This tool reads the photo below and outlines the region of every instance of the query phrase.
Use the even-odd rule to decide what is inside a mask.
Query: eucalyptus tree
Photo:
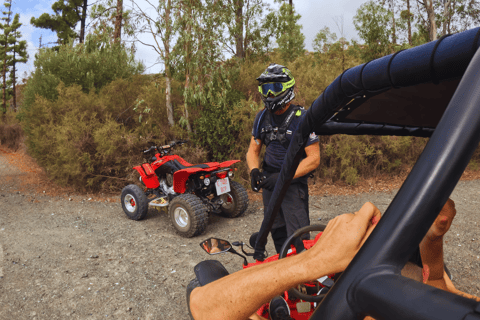
[[[263,27],[268,31],[268,36],[272,35],[275,39],[282,57],[286,61],[292,61],[305,52],[305,45],[304,43],[305,37],[301,31],[302,27],[298,22],[302,15],[296,14],[294,8],[289,4],[283,3],[277,11],[273,11],[268,14],[265,20]]]
[[[158,59],[165,65],[165,74],[166,88],[165,93],[168,122],[170,126],[174,126],[173,108],[171,98],[172,64],[172,50],[174,43],[177,26],[175,13],[178,12],[178,8],[175,10],[174,6],[180,6],[179,2],[175,0],[158,1],[158,5],[146,0],[147,6],[140,5],[136,0],[132,0],[133,7],[132,12],[132,22],[135,26],[136,30],[134,37],[135,41],[143,45],[152,48],[158,55]],[[147,34],[147,38],[143,37]]]
[[[264,46],[264,40],[262,36],[262,26],[261,22],[264,18],[264,14],[269,9],[268,5],[261,0],[229,0],[224,2],[226,8],[225,12],[226,18],[227,37],[225,45],[228,52],[240,59],[247,58],[249,55],[261,52]]]
[[[115,42],[120,42],[122,39],[122,32],[128,36],[133,36],[136,31],[132,22],[132,10],[124,8],[124,0],[100,0],[92,5],[90,12],[91,24],[95,30],[98,30],[98,32],[107,33],[113,38]]]

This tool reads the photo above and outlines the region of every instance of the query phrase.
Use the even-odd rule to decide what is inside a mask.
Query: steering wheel
[[[312,225],[301,228],[295,231],[292,235],[287,238],[282,247],[279,254],[279,259],[285,258],[289,249],[296,239],[308,232],[315,231],[324,231],[327,225],[323,225]],[[293,291],[293,294],[298,298],[305,301],[310,302],[314,302],[318,303],[324,298],[326,294],[322,294],[314,296],[300,292],[297,288],[293,288],[288,291]]]

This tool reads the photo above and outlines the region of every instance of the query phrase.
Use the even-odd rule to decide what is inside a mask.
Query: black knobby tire
[[[188,238],[202,234],[206,228],[208,221],[208,215],[206,207],[198,197],[192,194],[182,194],[170,201],[169,210],[170,218],[177,232],[182,236]]]
[[[231,191],[223,195],[223,199],[225,203],[221,206],[221,210],[223,215],[230,218],[234,218],[239,216],[243,214],[246,210],[248,206],[248,201],[249,201],[247,192],[245,188],[239,183],[234,181],[230,181],[230,187]]]
[[[143,190],[139,186],[131,184],[123,188],[121,195],[121,201],[122,207],[127,217],[133,220],[140,220],[146,217],[148,210],[148,200]]]
[[[186,299],[188,312],[191,319],[194,320],[190,309],[190,297],[191,293],[193,290],[194,289],[201,286],[197,278],[191,280],[189,284],[187,285],[186,294]]]

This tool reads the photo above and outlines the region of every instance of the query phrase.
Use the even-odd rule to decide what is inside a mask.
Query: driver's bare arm
[[[302,177],[303,176],[314,170],[319,166],[320,162],[320,151],[319,142],[315,142],[305,148],[305,151],[307,156],[300,162],[298,167],[295,173],[294,178]]]
[[[249,170],[250,171],[254,169],[255,168],[259,168],[260,166],[260,154],[262,146],[262,142],[259,140],[255,140],[255,139],[252,135],[250,143],[249,148],[246,155],[246,159]]]
[[[340,215],[329,222],[324,232],[317,243],[310,249],[298,255],[249,268],[236,272],[202,287],[195,288],[191,293],[190,306],[193,317],[197,320],[206,319],[214,319],[245,320],[250,316],[263,304],[267,302],[275,296],[301,283],[326,275],[343,271],[348,265],[373,230],[381,215],[379,210],[372,203],[365,203],[358,212]],[[218,299],[208,299],[208,304],[204,297],[222,297]]]

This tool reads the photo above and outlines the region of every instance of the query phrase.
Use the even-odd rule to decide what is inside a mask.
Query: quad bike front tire
[[[173,225],[178,233],[182,236],[188,238],[202,234],[205,230],[208,222],[208,215],[206,207],[198,197],[192,194],[182,194],[170,201],[169,210],[169,215]]]
[[[146,217],[148,210],[148,201],[146,196],[142,189],[138,185],[130,184],[123,188],[121,195],[121,201],[122,207],[127,217],[133,220],[140,220]]]
[[[249,201],[247,192],[245,188],[239,183],[234,181],[230,181],[230,187],[231,191],[222,195],[224,202],[220,208],[223,215],[230,218],[234,218],[239,216],[243,214],[246,210],[248,206],[248,201]]]

